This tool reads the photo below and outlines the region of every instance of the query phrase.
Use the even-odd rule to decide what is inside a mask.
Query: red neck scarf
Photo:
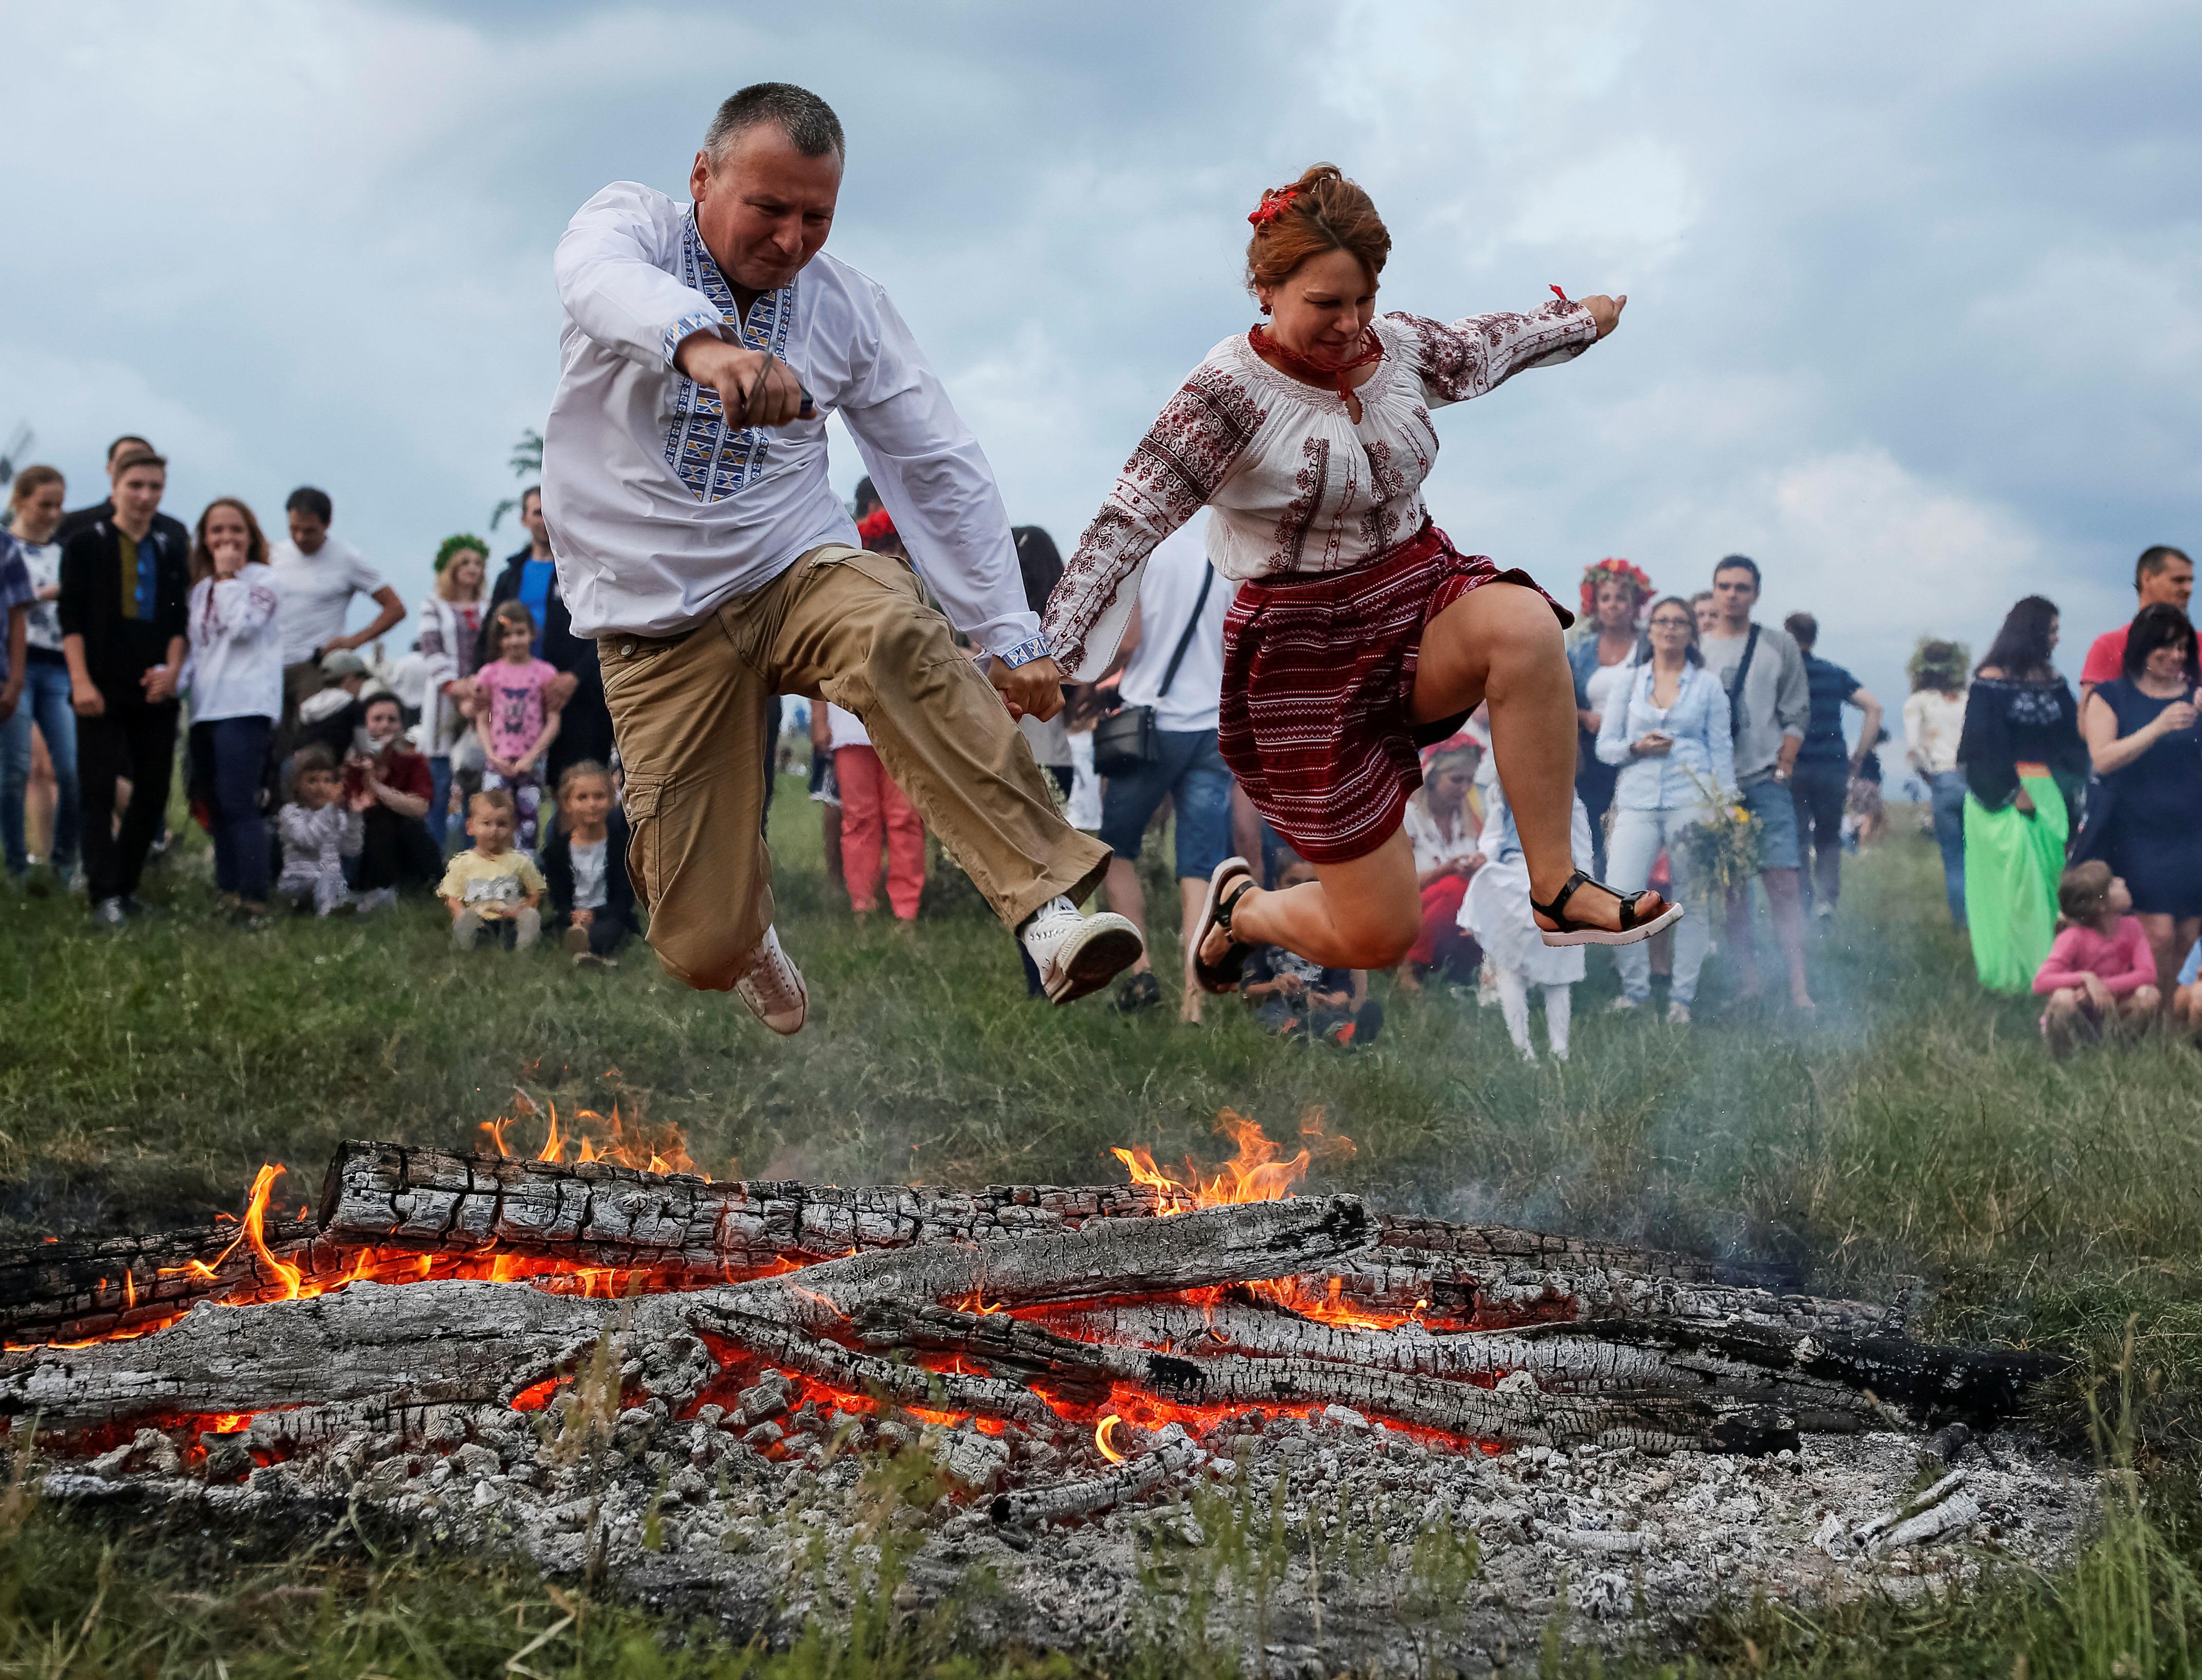
[[[1266,352],[1282,366],[1282,370],[1302,382],[1334,391],[1342,400],[1352,401],[1356,390],[1347,376],[1354,371],[1382,359],[1382,345],[1373,332],[1365,330],[1362,347],[1336,367],[1319,366],[1280,345],[1261,324],[1257,324],[1250,330],[1249,339],[1258,353]]]

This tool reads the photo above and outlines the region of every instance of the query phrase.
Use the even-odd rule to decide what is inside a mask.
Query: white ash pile
[[[1822,1440],[1758,1458],[1590,1446],[1485,1454],[1427,1443],[1339,1406],[1299,1418],[1247,1412],[1200,1431],[1117,1424],[1109,1434],[1126,1461],[1112,1465],[1086,1434],[943,1425],[910,1414],[845,1413],[810,1396],[794,1374],[765,1373],[733,1405],[676,1419],[660,1401],[596,1417],[580,1395],[531,1414],[498,1407],[431,1407],[398,1419],[336,1407],[262,1414],[240,1431],[190,1441],[149,1427],[96,1460],[48,1472],[44,1489],[62,1500],[152,1501],[251,1524],[291,1522],[305,1539],[364,1505],[425,1541],[520,1552],[554,1576],[598,1574],[639,1598],[720,1618],[732,1636],[792,1639],[811,1616],[840,1617],[883,1581],[910,1612],[957,1600],[972,1638],[1101,1652],[1173,1630],[1204,1606],[1211,1646],[1263,1644],[1279,1672],[1398,1669],[1432,1659],[1470,1672],[1530,1648],[1555,1613],[1569,1617],[1575,1637],[1678,1636],[1716,1601],[1763,1595],[1801,1604],[1875,1589],[1904,1595],[1966,1577],[1992,1559],[2053,1566],[2079,1542],[2097,1508],[2093,1477],[2007,1435],[1963,1445],[1948,1469],[1920,1437],[1886,1431]],[[1087,1509],[1043,1518],[1019,1507],[1024,1495],[1081,1489]]]

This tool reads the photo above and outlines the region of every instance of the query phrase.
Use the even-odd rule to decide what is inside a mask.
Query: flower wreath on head
[[[1617,557],[1606,557],[1587,568],[1581,583],[1581,616],[1587,620],[1595,619],[1597,588],[1602,582],[1610,579],[1626,581],[1638,592],[1640,606],[1651,599],[1655,586],[1646,573],[1632,562]]]

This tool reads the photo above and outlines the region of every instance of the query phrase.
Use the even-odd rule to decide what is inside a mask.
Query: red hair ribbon
[[[890,514],[882,506],[868,514],[857,522],[857,530],[861,539],[868,543],[877,539],[895,535],[896,530]]]
[[[1572,302],[1562,287],[1555,284],[1551,285],[1549,288],[1557,299],[1564,303]]]
[[[1275,220],[1298,195],[1298,188],[1292,188],[1265,190],[1261,203],[1246,217],[1250,223],[1258,228]]]

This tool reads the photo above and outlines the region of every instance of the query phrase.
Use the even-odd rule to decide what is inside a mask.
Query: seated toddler
[[[453,916],[453,944],[461,950],[471,949],[486,927],[500,935],[509,929],[514,948],[524,949],[534,945],[541,930],[539,907],[546,884],[533,861],[512,847],[516,811],[511,793],[503,789],[486,789],[470,800],[466,831],[474,845],[453,856],[438,890]]]
[[[2080,1037],[2095,1038],[2109,1025],[2138,1027],[2153,1018],[2160,1005],[2155,960],[2125,883],[2099,861],[2089,861],[2065,871],[2058,884],[2058,902],[2065,923],[2033,984],[2034,993],[2047,1000],[2039,1026],[2054,1056],[2063,1057]]]
[[[363,839],[362,800],[344,800],[333,757],[324,747],[309,744],[293,755],[291,765],[291,799],[279,810],[277,825],[283,864],[274,888],[276,896],[298,911],[311,908],[316,915],[325,917],[353,903],[343,872],[343,860],[358,855]]]

